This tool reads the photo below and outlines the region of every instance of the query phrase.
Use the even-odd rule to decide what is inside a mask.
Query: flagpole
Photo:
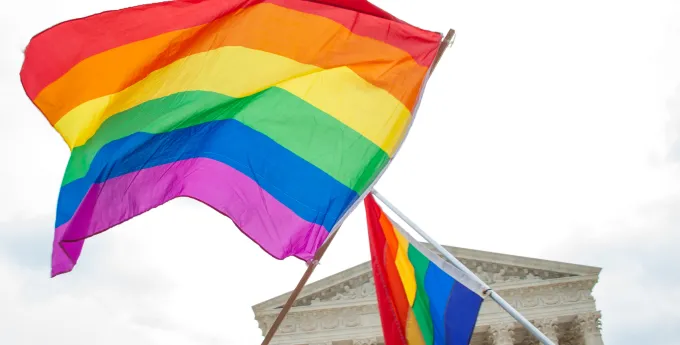
[[[453,45],[455,38],[455,30],[451,29],[449,29],[446,35],[442,41],[442,42],[433,62],[431,70],[433,72],[443,55],[445,51]]]
[[[295,288],[292,292],[276,319],[267,333],[261,345],[268,345],[279,327],[283,320],[295,301],[316,267],[319,263],[319,261],[334,238],[337,231],[334,231],[319,249],[316,253],[313,260],[308,263],[308,267]]]
[[[455,266],[471,276],[486,288],[484,292],[487,295],[514,318],[545,345],[555,345],[550,339],[539,330],[529,321],[479,278],[448,251],[426,233],[411,220],[380,194],[377,190],[373,189],[372,194],[381,201],[427,241],[431,244]]]

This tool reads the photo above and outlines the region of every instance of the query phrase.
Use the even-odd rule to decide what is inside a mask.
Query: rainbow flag
[[[435,254],[418,242],[402,229],[383,212],[370,193],[364,200],[368,225],[372,264],[379,311],[386,345],[469,345],[483,299],[483,286],[476,280]]]
[[[182,0],[157,3],[102,13],[61,23],[33,37],[26,50],[20,78],[28,96],[67,143],[71,153],[59,194],[52,262],[52,276],[72,270],[82,250],[84,240],[179,196],[197,199],[232,219],[239,229],[276,259],[294,256],[307,261],[387,167],[405,137],[442,38],[440,33],[425,31],[403,22],[363,0],[325,0],[318,2],[294,0]]]

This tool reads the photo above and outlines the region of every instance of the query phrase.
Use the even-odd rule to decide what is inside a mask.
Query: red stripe
[[[386,244],[384,251],[384,255],[382,263],[385,269],[386,275],[386,281],[388,284],[392,302],[395,306],[397,315],[403,329],[406,330],[408,315],[411,308],[406,293],[402,280],[396,265],[396,258],[399,247],[394,228],[391,222],[387,216],[381,209],[374,199],[373,201],[378,219],[379,228],[374,228],[374,230],[379,231],[382,235]]]
[[[406,330],[408,315],[411,308],[405,290],[402,280],[396,265],[396,259],[399,246],[393,225],[389,219],[376,203],[377,210],[379,213],[379,222],[380,228],[376,231],[381,231],[386,243],[383,263],[387,274],[387,280],[390,290],[393,302],[396,307],[396,311],[403,329]]]
[[[176,0],[105,12],[82,18],[63,22],[34,36],[25,51],[25,59],[21,74],[21,79],[28,96],[34,100],[42,89],[57,79],[79,62],[89,57],[113,48],[175,30],[184,29],[206,23],[245,7],[265,2],[316,15],[324,16],[341,24],[357,34],[385,42],[406,51],[419,63],[428,67],[432,62],[436,53],[432,48],[432,42],[438,42],[442,36],[438,33],[422,30],[393,19],[373,16],[385,11],[366,5],[360,0],[354,8],[361,13],[322,4],[298,0]],[[352,3],[348,0],[320,0],[329,3],[337,3],[347,8]],[[362,14],[362,10],[367,11],[371,14]]]
[[[303,12],[326,17],[344,26],[354,33],[381,41],[406,51],[419,64],[429,67],[436,55],[442,37],[441,33],[424,30],[408,24],[402,21],[395,21],[366,14],[362,14],[364,7],[359,5],[364,1],[357,0],[357,4],[351,5],[355,0],[316,0],[316,2],[335,3],[345,4],[345,9],[339,9],[335,7],[311,2],[296,0],[267,0],[275,4]]]
[[[364,200],[366,212],[371,253],[371,260],[373,271],[374,280],[376,288],[377,303],[383,331],[385,345],[407,345],[404,329],[406,320],[399,316],[399,298],[393,296],[390,281],[390,273],[385,263],[394,262],[389,259],[389,251],[379,220],[382,212],[371,194],[368,194]],[[405,295],[402,290],[402,300],[408,306],[408,302]]]
[[[387,12],[374,5],[368,1],[364,0],[308,0],[318,3],[330,5],[336,7],[371,15],[374,16],[402,23],[405,23]]]

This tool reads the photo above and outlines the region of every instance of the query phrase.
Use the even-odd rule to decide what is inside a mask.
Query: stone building
[[[454,247],[445,247],[558,345],[603,345],[600,330],[600,315],[591,292],[598,279],[600,268]],[[308,285],[303,290],[272,341],[272,345],[382,345],[383,341],[370,262],[366,262]],[[540,343],[487,297],[482,305],[471,345],[531,345]],[[263,335],[267,332],[288,297],[288,293],[254,305],[253,309]]]

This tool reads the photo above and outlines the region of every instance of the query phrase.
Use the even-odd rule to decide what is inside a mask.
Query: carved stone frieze
[[[599,268],[545,260],[536,259],[469,249],[445,246],[445,248],[455,255],[458,259],[490,285],[509,286],[534,281],[538,282],[552,279],[576,276],[596,275],[600,272]],[[370,290],[370,284],[365,286],[363,292],[361,286],[370,280],[372,274],[370,262],[366,262],[305,286],[301,294],[301,298],[297,300],[294,306],[307,306],[333,300],[351,300],[365,298],[375,298]],[[282,307],[290,294],[286,293],[253,306],[253,310],[257,313]]]
[[[316,310],[300,312],[290,312],[286,317],[280,327],[278,332],[285,333],[292,333],[299,332],[301,333],[322,331],[338,329],[346,329],[360,327],[364,324],[363,319],[365,316],[369,318],[380,318],[377,313],[376,306],[370,305],[332,309]],[[275,315],[269,315],[259,318],[259,325],[265,335],[277,317]],[[380,322],[378,319],[373,322]]]
[[[378,338],[376,337],[367,337],[369,338],[354,339],[353,341],[353,345],[377,345],[378,343]]]
[[[518,309],[531,309],[587,302],[594,302],[591,291],[594,284],[594,280],[585,280],[577,282],[558,283],[544,286],[534,286],[515,288],[497,291],[509,304]],[[485,303],[482,307],[482,313],[491,313],[500,311],[499,307],[492,303]]]
[[[283,334],[296,332],[298,330],[298,326],[297,328],[299,322],[298,318],[294,316],[290,316],[285,318],[284,319],[279,327],[278,333],[279,332]]]
[[[326,330],[330,329],[334,329],[338,328],[341,324],[341,314],[337,311],[330,310],[319,313],[320,319],[320,324],[322,328]]]
[[[330,287],[324,290],[304,297],[295,301],[293,305],[294,307],[314,305],[318,304],[322,302],[350,300],[375,299],[375,288],[371,271],[365,273]]]
[[[300,320],[294,325],[286,325],[287,332],[312,332],[342,328],[346,329],[359,327],[367,325],[366,322],[373,325],[380,323],[376,304],[371,302],[367,304],[338,307],[329,306],[328,308],[312,310],[292,308],[286,319],[289,323],[293,320]],[[512,306],[519,310],[536,309],[589,302],[593,301],[590,289],[594,283],[591,279],[582,281],[567,282],[545,285],[522,287],[498,291]],[[275,319],[275,313],[258,318],[260,326],[265,334]],[[484,302],[482,306],[481,314],[502,313],[497,304]]]
[[[352,328],[357,327],[362,325],[362,314],[367,314],[366,310],[360,310],[363,308],[349,308],[342,313],[343,323],[345,327]]]
[[[486,283],[490,285],[501,283],[521,281],[541,280],[554,279],[572,276],[576,275],[563,273],[546,270],[535,269],[517,266],[506,265],[478,260],[466,259],[460,259],[460,261]]]
[[[494,345],[514,345],[514,335],[515,323],[502,323],[500,324],[496,324],[490,325],[488,333],[488,340],[489,344]]]
[[[340,292],[334,296],[330,298],[331,301],[344,300],[348,300],[368,298],[375,296],[376,292],[373,277],[370,277],[369,280],[358,286],[351,288],[349,284],[343,286],[344,291]]]
[[[301,318],[300,326],[300,330],[305,331],[307,332],[312,331],[318,328],[318,319],[316,313],[311,313],[307,315],[306,315]]]
[[[501,283],[524,281],[535,281],[567,277],[576,275],[546,270],[535,269],[501,264],[479,260],[465,259],[460,260],[465,265],[486,283],[490,285]],[[294,303],[294,307],[314,305],[324,302],[333,301],[375,299],[375,288],[373,280],[372,272],[368,266],[368,271],[340,282],[321,291],[311,294],[299,299]]]

